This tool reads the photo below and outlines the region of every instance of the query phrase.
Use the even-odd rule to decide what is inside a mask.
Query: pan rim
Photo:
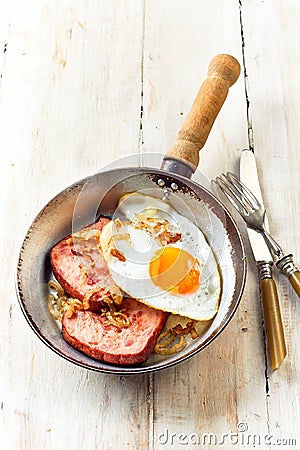
[[[21,278],[22,268],[22,254],[26,248],[28,237],[35,224],[44,212],[58,197],[77,186],[102,173],[107,174],[110,172],[123,171],[152,174],[172,177],[186,185],[188,184],[195,185],[203,191],[217,203],[220,208],[224,210],[232,225],[238,240],[242,254],[246,256],[243,238],[236,221],[226,206],[211,192],[196,181],[184,177],[178,174],[151,167],[121,167],[102,172],[100,171],[76,181],[62,190],[46,203],[34,218],[29,227],[22,242],[18,256],[18,262],[15,274],[15,287],[19,305],[24,316],[28,324],[41,341],[54,352],[66,360],[78,366],[95,372],[106,373],[117,375],[134,375],[154,372],[172,367],[187,360],[204,349],[217,338],[231,321],[240,303],[244,291],[247,274],[247,263],[246,258],[242,258],[242,276],[240,282],[239,292],[236,293],[236,300],[225,321],[210,337],[199,346],[191,350],[179,359],[171,360],[163,360],[148,366],[123,366],[111,365],[102,361],[90,360],[103,365],[103,367],[90,366],[88,363],[77,360],[71,356],[65,354],[59,349],[43,334],[41,329],[36,324],[34,320],[26,309],[26,300],[22,288]],[[79,357],[82,353],[78,351]]]

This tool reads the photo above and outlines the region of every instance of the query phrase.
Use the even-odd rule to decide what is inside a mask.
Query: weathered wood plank
[[[273,234],[280,242],[287,252],[293,252],[296,261],[300,261],[299,231],[300,217],[299,202],[300,183],[299,179],[300,161],[298,153],[300,109],[300,98],[297,89],[300,66],[300,50],[295,44],[299,35],[298,26],[300,18],[300,7],[297,1],[286,2],[276,1],[272,3],[246,0],[242,7],[245,41],[246,68],[248,73],[248,91],[253,130],[254,146],[258,161],[258,166],[267,209],[270,214],[270,227]],[[299,301],[286,279],[275,272],[281,302],[288,353],[286,360],[280,369],[273,374],[269,368],[268,419],[270,434],[280,439],[299,438],[299,359],[297,355],[296,344],[299,340]]]
[[[299,340],[299,302],[285,279],[276,274],[281,302],[289,354],[280,370],[271,374],[265,355],[261,308],[255,267],[247,239],[248,277],[244,295],[236,315],[222,334],[205,350],[185,363],[154,375],[129,378],[102,375],[75,367],[48,350],[32,333],[19,310],[14,291],[14,268],[21,239],[36,213],[55,194],[73,181],[95,172],[115,159],[134,153],[164,152],[174,141],[177,132],[205,75],[209,61],[216,53],[229,52],[243,62],[242,51],[243,36],[250,124],[267,208],[270,213],[271,229],[286,249],[293,252],[296,260],[300,261],[299,232],[299,179],[300,161],[298,156],[300,100],[296,89],[300,65],[299,30],[300,7],[296,0],[267,2],[256,0],[175,1],[93,0],[52,2],[19,1],[0,10],[0,68],[2,76],[0,85],[1,187],[1,232],[2,236],[0,294],[0,347],[1,369],[0,398],[0,442],[5,449],[138,449],[181,448],[189,438],[191,445],[205,436],[205,448],[211,448],[216,439],[225,448],[250,448],[256,433],[262,439],[267,432],[279,439],[300,439],[297,424],[299,420],[299,362],[297,356],[297,344]],[[226,170],[238,171],[238,161],[241,149],[248,146],[246,106],[243,75],[231,90],[201,156],[201,168],[208,180]],[[238,431],[238,423],[245,424],[245,432],[240,428],[239,443],[235,444],[222,434]],[[249,435],[250,442],[241,441]]]
[[[17,2],[17,8],[12,18],[1,90],[1,189],[5,201],[1,209],[3,242],[1,288],[1,376],[5,381],[1,385],[0,444],[7,449],[100,449],[148,449],[148,376],[128,380],[94,373],[80,369],[61,359],[39,342],[27,325],[18,307],[14,291],[14,274],[18,249],[28,225],[46,201],[73,181],[93,173],[115,158],[138,151],[140,115],[143,6],[138,2],[129,1],[41,2]]]
[[[255,274],[251,273],[240,308],[235,317],[225,331],[211,346],[189,361],[176,368],[154,375],[154,448],[159,448],[165,438],[171,446],[172,433],[176,434],[172,443],[179,448],[179,434],[183,433],[189,436],[196,432],[200,437],[203,433],[215,433],[215,439],[221,439],[223,433],[236,432],[238,421],[246,421],[255,432],[266,432],[265,369],[261,325],[261,313],[258,298],[252,299],[255,288]],[[144,67],[144,109],[143,132],[145,151],[164,151],[175,139],[177,130],[189,108],[198,89],[206,74],[208,63],[216,53],[229,53],[234,55],[242,62],[239,8],[237,2],[215,2],[211,5],[191,1],[187,2],[147,2],[146,8]],[[216,122],[201,156],[201,169],[210,179],[227,169],[236,171],[241,149],[248,146],[247,134],[246,102],[243,75],[231,90],[228,98]],[[253,399],[253,385],[257,393]],[[199,13],[205,9],[205,14]]]

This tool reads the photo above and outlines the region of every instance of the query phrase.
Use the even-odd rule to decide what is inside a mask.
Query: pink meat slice
[[[101,305],[101,295],[107,286],[114,286],[115,284],[110,275],[106,264],[99,249],[95,248],[97,245],[91,246],[91,243],[83,240],[75,240],[73,243],[72,235],[65,238],[53,247],[50,253],[51,266],[54,274],[57,280],[62,286],[67,294],[72,297],[81,300],[89,293],[103,287],[103,290],[95,293],[90,302],[91,309],[98,310],[97,304]],[[85,230],[101,230],[110,219],[106,218],[100,218],[97,222],[85,228]]]
[[[90,311],[77,311],[71,318],[63,317],[62,326],[64,339],[72,346],[95,359],[118,365],[132,365],[144,362],[150,355],[155,345],[156,340],[164,325],[168,314],[162,311],[158,311],[130,298],[127,298],[122,302],[131,323],[129,327],[125,328],[119,328],[109,324],[104,316]]]

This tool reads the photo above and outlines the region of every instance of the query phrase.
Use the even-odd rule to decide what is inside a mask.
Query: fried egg
[[[195,224],[180,214],[168,203],[154,197],[137,193],[133,193],[122,197],[119,202],[118,211],[126,220],[113,219],[103,228],[100,240],[102,252],[108,266],[112,278],[115,282],[124,292],[151,307],[197,320],[209,320],[217,313],[221,291],[221,281],[217,263],[212,251],[202,232]]]

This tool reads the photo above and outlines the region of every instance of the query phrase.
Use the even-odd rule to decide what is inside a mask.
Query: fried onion
[[[107,319],[110,324],[115,326],[119,328],[125,328],[129,326],[130,326],[131,323],[129,318],[124,312],[118,311],[114,311],[113,313],[110,311],[106,311],[108,312],[103,313]]]
[[[191,320],[193,321],[188,322],[184,328],[183,328],[181,324],[178,324],[172,328],[168,329],[158,336],[156,344],[154,348],[154,352],[158,354],[165,355],[170,355],[178,352],[184,349],[187,344],[184,335],[190,334],[193,339],[199,336],[195,328],[196,320]]]
[[[69,298],[67,297],[63,288],[57,281],[52,280],[48,282],[49,288],[55,291],[55,295],[49,294],[47,298],[47,306],[50,313],[55,320],[62,321],[63,314],[65,314],[67,318],[71,318],[76,311],[81,310],[89,310],[89,299],[96,293],[102,291],[104,296],[103,301],[104,305],[99,313],[104,316],[105,316],[109,323],[119,328],[124,328],[130,326],[131,322],[124,308],[119,310],[116,308],[121,306],[123,300],[123,296],[119,288],[115,286],[109,286],[104,289],[102,287],[92,290],[84,297],[83,302],[75,298]]]
[[[64,290],[60,284],[56,281],[54,280],[50,280],[48,283],[49,288],[52,289],[57,292],[57,294],[59,297],[64,295],[65,294]]]

